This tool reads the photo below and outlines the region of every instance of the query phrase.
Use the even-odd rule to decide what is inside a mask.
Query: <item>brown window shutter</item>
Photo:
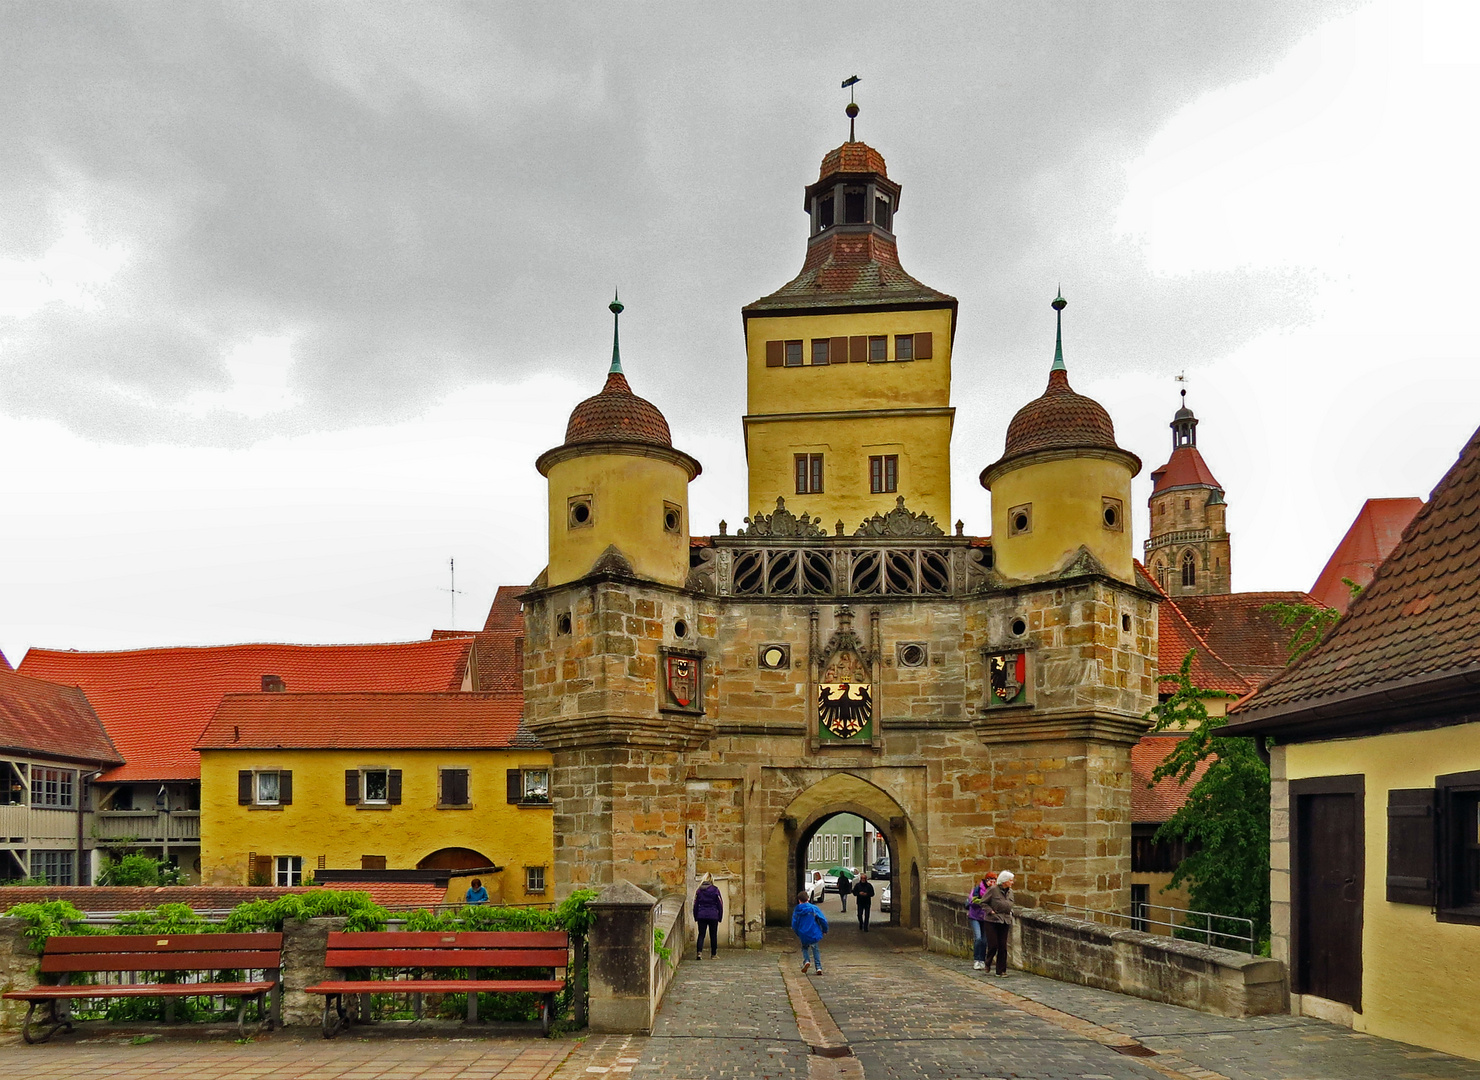
[[[1435,902],[1436,810],[1436,790],[1427,789],[1393,789],[1389,791],[1388,810],[1388,842],[1386,896],[1387,902],[1431,907]]]
[[[766,341],[766,367],[779,367],[784,365],[784,342],[780,340]]]
[[[868,340],[866,336],[854,336],[849,338],[849,362],[854,363],[867,362],[868,356]]]
[[[249,885],[251,877],[270,885],[275,884],[273,857],[269,855],[258,855],[254,853],[250,856],[251,866],[249,870]]]
[[[393,805],[399,805],[402,800],[402,770],[392,769],[388,771],[388,804]]]
[[[830,361],[835,364],[842,364],[848,362],[849,354],[849,339],[845,337],[832,337],[829,346]]]
[[[292,781],[292,771],[283,769],[279,773],[279,805],[291,805],[293,800]]]
[[[253,787],[253,773],[249,770],[240,770],[238,774],[238,805],[248,805],[252,803],[254,794]]]
[[[518,803],[522,801],[522,774],[520,769],[509,769],[506,774],[507,786],[507,803]]]
[[[358,770],[345,770],[345,803],[351,806],[359,803],[359,787],[360,775]]]
[[[914,334],[914,356],[916,360],[933,358],[933,333],[928,332]]]

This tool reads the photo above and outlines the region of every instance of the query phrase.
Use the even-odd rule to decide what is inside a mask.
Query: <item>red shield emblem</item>
[[[667,689],[673,700],[681,707],[687,708],[698,698],[699,666],[697,661],[690,658],[668,655],[665,659]]]

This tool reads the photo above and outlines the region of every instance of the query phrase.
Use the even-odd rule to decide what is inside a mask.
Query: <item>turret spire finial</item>
[[[1062,311],[1067,306],[1067,302],[1062,296],[1061,285],[1058,290],[1058,294],[1051,305],[1056,312],[1057,325],[1056,330],[1056,343],[1054,361],[1050,371],[1067,371],[1063,358],[1062,341]]]
[[[855,121],[860,109],[854,100],[852,87],[861,80],[859,76],[854,75],[843,81],[841,87],[850,89],[850,101],[845,111],[850,123],[848,142],[857,142],[855,132]]]
[[[622,374],[623,370],[620,362],[619,343],[619,317],[624,308],[620,301],[616,292],[614,290],[614,299],[609,306],[614,316],[613,347],[611,365],[609,369],[609,374]]]

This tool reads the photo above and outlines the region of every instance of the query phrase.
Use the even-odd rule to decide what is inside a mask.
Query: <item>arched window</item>
[[[1158,561],[1155,568],[1155,575],[1158,585],[1165,589],[1166,583],[1166,569],[1165,565]]]
[[[1183,556],[1181,565],[1182,573],[1182,586],[1187,587],[1192,587],[1196,585],[1196,560],[1193,551],[1186,551]]]

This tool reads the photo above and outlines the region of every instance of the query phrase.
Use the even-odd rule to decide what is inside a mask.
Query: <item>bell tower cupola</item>
[[[1197,418],[1186,404],[1186,389],[1172,420],[1173,448],[1168,462],[1152,473],[1153,491],[1149,500],[1150,520],[1149,538],[1144,545],[1144,563],[1159,585],[1172,596],[1225,594],[1231,592],[1231,541],[1227,528],[1224,492],[1197,448]]]

